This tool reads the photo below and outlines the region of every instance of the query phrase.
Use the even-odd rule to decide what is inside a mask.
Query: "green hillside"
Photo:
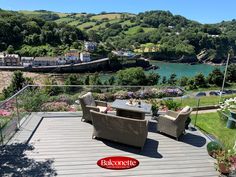
[[[167,11],[150,11],[137,14],[119,13],[105,13],[97,14],[75,13],[62,13],[43,10],[31,11],[21,11],[17,12],[0,10],[0,35],[1,39],[0,47],[0,51],[17,52],[23,55],[31,56],[44,55],[58,55],[72,47],[82,49],[82,40],[91,40],[100,43],[103,54],[108,53],[112,50],[116,50],[123,49],[140,52],[145,57],[160,60],[171,60],[179,62],[205,62],[220,63],[225,61],[229,48],[236,52],[236,20],[226,21],[215,24],[203,24],[189,20],[179,15],[174,15]]]

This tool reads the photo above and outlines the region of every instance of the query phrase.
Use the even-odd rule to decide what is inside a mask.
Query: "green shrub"
[[[29,112],[39,112],[41,109],[42,104],[46,102],[48,100],[48,96],[44,93],[40,91],[36,90],[32,90],[34,91],[29,91],[25,93],[25,94],[21,96],[19,100],[19,104],[20,108],[21,108]]]
[[[164,102],[166,106],[168,109],[168,110],[172,110],[175,111],[179,109],[181,105],[181,103],[173,101],[174,100],[165,100]]]

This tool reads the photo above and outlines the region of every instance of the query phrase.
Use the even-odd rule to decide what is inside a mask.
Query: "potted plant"
[[[230,172],[231,163],[229,159],[229,157],[227,151],[223,150],[224,151],[218,151],[217,154],[216,158],[217,160],[216,164],[216,168],[220,173],[225,174],[229,174]]]
[[[155,100],[157,99],[152,99],[151,101],[150,99],[151,106],[152,104],[151,111],[152,109],[152,114],[153,116],[157,116],[158,115],[159,105],[159,101]]]
[[[216,167],[219,172],[223,174],[235,173],[236,167],[236,154],[234,150],[227,150],[229,151],[221,150],[223,151],[218,151],[216,157],[217,161],[216,163]]]
[[[207,149],[208,153],[211,157],[216,158],[217,153],[216,155],[216,153],[222,150],[223,150],[223,148],[221,144],[215,141],[212,141],[207,144]]]

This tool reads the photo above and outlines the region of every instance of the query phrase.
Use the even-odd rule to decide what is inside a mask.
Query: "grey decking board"
[[[155,143],[159,143],[157,147],[153,148],[147,144],[143,151],[146,152],[146,156],[126,151],[123,150],[125,149],[133,148],[131,147],[109,142],[111,144],[115,144],[115,148],[111,147],[99,140],[94,140],[91,138],[93,129],[92,125],[80,121],[79,113],[60,114],[60,113],[52,114],[54,113],[43,113],[43,115],[38,113],[34,116],[38,118],[31,119],[32,122],[28,121],[27,126],[22,128],[22,131],[15,137],[15,141],[20,141],[24,142],[27,138],[29,133],[24,132],[27,130],[33,131],[34,125],[43,117],[42,121],[29,142],[34,145],[35,150],[26,152],[29,158],[33,158],[38,161],[42,161],[55,158],[54,166],[57,171],[59,176],[109,176],[135,176],[140,175],[161,177],[162,176],[168,177],[173,176],[199,177],[202,176],[217,176],[218,173],[214,170],[214,160],[210,158],[207,154],[205,146],[201,147],[192,146],[190,144],[175,140],[155,132],[149,132],[148,138],[155,140]],[[137,158],[140,162],[140,166],[134,169],[120,172],[102,169],[96,166],[96,161],[101,158],[114,155],[122,155]],[[155,151],[148,154],[149,155],[156,155],[155,148],[164,158],[153,158],[147,156],[147,151]],[[202,136],[204,136],[198,132],[192,132]],[[58,118],[55,116],[61,116]]]

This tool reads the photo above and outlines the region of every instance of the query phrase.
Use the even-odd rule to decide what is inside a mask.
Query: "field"
[[[129,28],[129,29],[126,33],[126,34],[131,35],[138,33],[140,29],[141,31],[141,29],[145,32],[149,32],[155,29],[156,28],[148,28],[144,27],[137,26],[133,27]]]
[[[21,13],[27,15],[37,15],[46,14],[49,12],[45,12],[33,11],[21,10],[23,11],[18,11]],[[56,14],[61,18],[68,16],[70,14],[64,13],[56,12],[52,12]]]
[[[104,22],[99,25],[96,25],[89,29],[90,30],[98,30],[100,28],[105,28],[105,24],[108,22]],[[120,21],[120,19],[112,19],[114,20],[110,20],[109,23],[111,24],[116,23]]]
[[[67,17],[65,18],[61,18],[57,20],[54,21],[57,23],[69,23],[75,20],[74,18]]]
[[[207,114],[202,114],[198,115],[197,122],[197,127],[201,128],[200,129],[208,134],[210,134],[217,138],[225,147],[229,149],[232,148],[235,142],[236,138],[236,129],[230,129],[226,128],[226,121],[220,118],[218,114],[216,113],[205,113]],[[195,115],[193,115],[192,118],[192,123],[195,122]]]
[[[116,19],[120,18],[121,16],[121,14],[104,14],[102,15],[96,15],[91,17],[91,19],[100,20],[105,19],[103,18],[108,18],[109,20]]]
[[[91,26],[91,27],[95,25],[97,23],[93,22],[88,22],[84,23],[80,25],[77,26],[78,28],[83,29],[87,28]]]
[[[200,106],[219,105],[219,101],[220,97],[218,96],[203,96],[205,97],[200,97]],[[181,105],[183,106],[187,105],[192,107],[196,107],[197,105],[198,100],[195,98],[186,98],[182,99],[179,98],[175,99],[177,101],[183,104]],[[229,98],[236,97],[236,94],[232,94],[230,95],[224,95],[222,98],[222,99],[227,98],[225,99]]]

